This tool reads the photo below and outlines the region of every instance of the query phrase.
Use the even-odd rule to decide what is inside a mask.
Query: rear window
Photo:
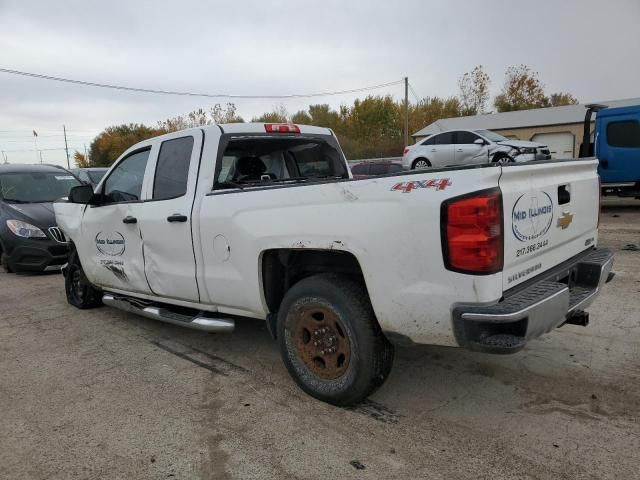
[[[221,188],[290,182],[329,178],[348,178],[344,158],[334,139],[330,137],[326,140],[313,137],[254,137],[250,138],[230,138],[217,168],[216,187]]]
[[[607,126],[607,141],[608,145],[613,147],[634,148],[640,148],[640,123],[636,120],[627,120],[623,121],[610,122]]]
[[[18,173],[8,173],[0,175],[0,197],[7,202],[22,203],[48,203],[67,196],[71,188],[81,184],[71,173],[64,171],[59,172],[40,172]]]

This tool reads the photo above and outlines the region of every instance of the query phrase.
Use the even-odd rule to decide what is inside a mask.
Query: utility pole
[[[409,146],[409,134],[408,130],[409,126],[409,114],[408,91],[408,77],[404,77],[405,94],[405,98],[404,103],[405,103],[404,134],[404,146]]]
[[[67,164],[69,170],[70,168],[70,160],[68,146],[66,132],[66,128],[64,124],[63,127],[64,136],[65,144],[65,148],[67,160]]]

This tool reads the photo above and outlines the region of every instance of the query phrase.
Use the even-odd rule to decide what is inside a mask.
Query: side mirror
[[[477,145],[484,146],[486,143],[483,139],[479,138],[472,142]]]
[[[68,196],[69,202],[73,203],[84,204],[90,204],[92,199],[94,196],[94,190],[92,186],[87,184],[83,184],[71,188]]]

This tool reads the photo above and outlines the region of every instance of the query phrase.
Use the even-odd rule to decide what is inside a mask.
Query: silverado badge
[[[558,220],[557,222],[557,226],[563,228],[561,229],[566,229],[571,223],[573,219],[573,214],[567,211],[566,210]]]

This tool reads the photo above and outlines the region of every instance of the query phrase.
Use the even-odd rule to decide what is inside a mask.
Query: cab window
[[[136,152],[127,157],[118,164],[111,172],[108,178],[105,180],[103,193],[104,197],[104,203],[114,203],[140,200],[145,171],[150,152],[150,148],[145,150]]]
[[[194,143],[194,138],[190,136],[164,141],[161,145],[154,178],[153,197],[154,200],[161,200],[175,198],[182,196],[186,193],[190,161]]]
[[[440,134],[435,137],[435,144],[438,145],[448,145],[453,144],[453,132],[447,132]]]

